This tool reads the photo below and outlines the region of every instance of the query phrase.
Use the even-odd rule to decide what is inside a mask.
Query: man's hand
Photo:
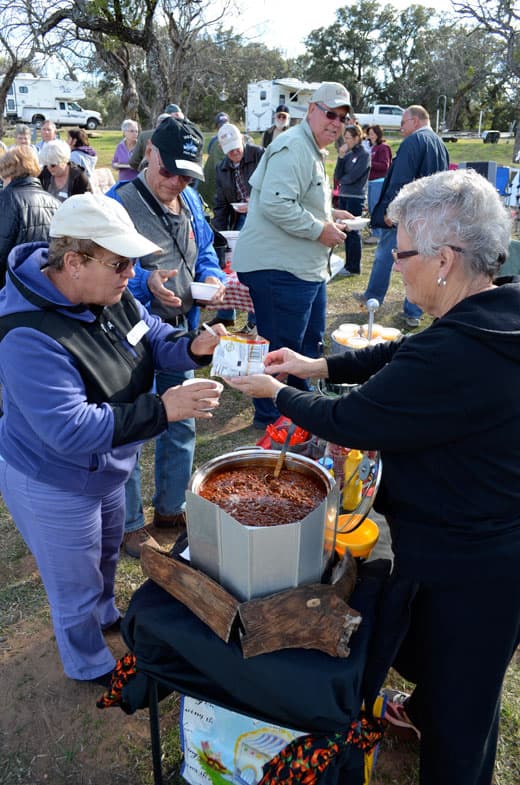
[[[352,219],[356,217],[348,211],[343,209],[339,209],[333,208],[332,213],[333,221],[337,222],[342,221],[346,219]]]
[[[217,277],[213,276],[207,276],[204,281],[204,283],[218,285],[219,289],[214,296],[210,302],[211,305],[220,305],[223,301],[225,293],[225,286]]]
[[[328,222],[324,224],[322,232],[318,238],[319,242],[330,248],[332,248],[345,241],[346,234],[342,231],[332,222]]]
[[[148,288],[155,298],[159,300],[161,304],[167,307],[173,307],[178,308],[182,306],[182,302],[181,298],[177,297],[173,291],[167,288],[164,284],[171,278],[175,277],[178,274],[176,269],[170,270],[154,270],[149,276],[147,282]]]

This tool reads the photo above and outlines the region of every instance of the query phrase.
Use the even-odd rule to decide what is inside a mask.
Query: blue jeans
[[[368,181],[368,193],[367,197],[369,214],[371,215],[373,210],[379,199],[381,192],[384,178],[373,179]],[[380,228],[371,229],[371,235],[375,237],[380,237],[383,230]]]
[[[393,227],[381,230],[381,236],[376,249],[373,265],[365,294],[366,299],[374,298],[378,300],[381,306],[384,300],[389,286],[393,264],[392,249],[396,247],[397,228]],[[409,301],[405,298],[403,305],[403,310],[406,316],[410,318],[419,318],[422,314],[422,310],[417,306]]]
[[[359,231],[355,230],[346,232],[345,249],[345,267],[350,273],[359,274],[361,271],[361,262],[362,246],[361,235]],[[339,196],[339,209],[343,209],[350,212],[355,216],[361,216],[364,202],[364,197],[349,197]]]
[[[191,477],[195,444],[195,420],[191,418],[168,424],[167,430],[157,437],[155,447],[155,491],[152,502],[155,509],[160,515],[171,516],[185,509],[185,491]],[[137,530],[145,524],[142,504],[140,474],[140,468],[137,462],[136,467],[125,485],[126,505],[125,533]],[[168,387],[179,385],[185,380],[194,376],[193,371],[180,372],[164,371],[156,373],[156,390],[161,395]]]
[[[238,274],[239,279],[244,285],[248,286],[255,310],[259,334],[270,342],[270,350],[287,347],[312,358],[319,356],[325,328],[326,310],[326,282],[313,282],[305,281],[287,272],[275,270],[262,270]],[[268,424],[275,421],[279,416],[279,411],[270,399],[254,399],[255,411],[255,420],[260,424]],[[305,390],[311,389],[307,381],[289,375],[288,383],[295,387]]]

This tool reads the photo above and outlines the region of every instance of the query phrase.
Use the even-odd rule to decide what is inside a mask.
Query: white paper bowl
[[[342,221],[349,230],[358,230],[363,228],[369,224],[370,219],[366,218],[357,217],[352,219],[346,219]]]
[[[182,386],[190,386],[194,384],[201,384],[205,387],[212,389],[216,389],[219,393],[223,393],[224,386],[223,384],[213,379],[201,378],[194,377],[186,380],[182,384]]]
[[[219,289],[219,285],[199,282],[191,282],[190,287],[192,296],[194,300],[203,301],[211,301]]]

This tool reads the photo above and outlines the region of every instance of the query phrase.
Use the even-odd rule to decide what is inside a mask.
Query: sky
[[[235,30],[252,39],[263,43],[270,48],[279,48],[286,57],[294,57],[304,52],[303,39],[314,29],[330,26],[334,22],[336,9],[348,4],[340,0],[281,0],[238,0],[243,10],[233,24]],[[420,4],[440,10],[451,10],[451,0],[415,0],[415,4]],[[400,10],[413,4],[413,0],[389,0],[389,3]]]

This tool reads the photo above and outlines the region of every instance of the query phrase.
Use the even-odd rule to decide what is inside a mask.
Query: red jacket
[[[384,177],[390,166],[392,159],[392,152],[390,147],[387,143],[383,142],[382,143],[375,145],[370,148],[371,160],[371,167],[369,175],[369,180],[372,180]]]

